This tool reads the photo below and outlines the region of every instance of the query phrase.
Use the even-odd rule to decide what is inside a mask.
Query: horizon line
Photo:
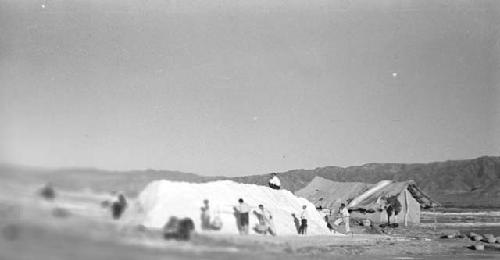
[[[291,169],[282,171],[269,171],[265,173],[260,173],[254,174],[233,176],[219,175],[207,175],[200,173],[178,170],[158,169],[150,168],[121,170],[101,168],[90,166],[44,166],[24,164],[8,162],[0,162],[0,166],[7,166],[21,168],[28,168],[32,170],[49,171],[60,171],[69,170],[78,171],[87,170],[120,173],[124,173],[152,171],[161,172],[173,172],[185,174],[192,174],[201,177],[209,177],[213,178],[222,177],[242,177],[264,175],[272,173],[286,173],[291,171],[304,170],[313,170],[330,167],[336,167],[344,169],[352,167],[359,167],[377,164],[426,164],[450,162],[455,161],[476,160],[482,158],[500,158],[500,155],[483,155],[473,158],[449,159],[440,161],[420,162],[372,162],[359,165],[341,166],[330,165],[320,166],[308,169],[302,168]]]

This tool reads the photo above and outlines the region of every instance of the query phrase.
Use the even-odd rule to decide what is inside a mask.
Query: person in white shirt
[[[341,203],[339,210],[340,219],[339,217],[334,223],[334,225],[338,226],[340,223],[344,222],[345,226],[345,231],[346,233],[350,232],[349,217],[350,215],[348,209],[344,203]]]
[[[238,205],[234,207],[235,213],[236,213],[239,232],[241,234],[248,234],[249,229],[248,228],[249,222],[249,218],[250,206],[246,203],[244,201],[241,197],[239,200],[238,198]]]
[[[271,177],[269,181],[269,187],[273,189],[280,190],[280,186],[281,186],[279,178],[278,178],[276,173],[272,173]]]
[[[301,220],[301,226],[299,227],[299,231],[298,233],[303,235],[307,234],[307,226],[308,214],[306,208],[308,207],[305,205],[303,205],[301,213],[300,213],[299,217]]]
[[[261,203],[258,207],[258,209],[253,211],[256,216],[257,216],[259,223],[255,228],[256,232],[266,234],[268,233],[274,236],[276,235],[273,222],[273,218],[271,213],[269,210],[265,209],[263,205]]]

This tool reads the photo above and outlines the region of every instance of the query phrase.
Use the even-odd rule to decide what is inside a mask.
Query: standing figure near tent
[[[305,205],[303,205],[301,213],[300,212],[301,226],[299,227],[299,231],[298,233],[303,235],[307,234],[307,226],[308,214],[306,208],[308,207]]]
[[[350,232],[349,217],[350,215],[348,210],[345,204],[343,203],[342,202],[338,212],[338,213],[340,217],[333,223],[337,226],[341,224],[340,223],[344,222],[345,226],[345,231],[346,233]]]
[[[388,198],[383,198],[385,201],[385,205],[383,206],[385,209],[387,213],[387,226],[393,227],[397,227],[398,225],[398,220],[397,218],[402,209],[402,206],[398,199],[396,194],[396,196],[386,197]],[[390,219],[393,214],[394,212],[394,217],[395,223],[391,224]]]
[[[329,218],[327,214],[326,216],[325,214],[324,219],[330,232],[334,232],[335,234],[335,230],[331,224]]]
[[[235,213],[237,220],[238,230],[240,234],[248,234],[249,228],[249,214],[250,208],[248,204],[244,202],[243,198],[239,198],[238,201],[238,205],[234,207]]]
[[[254,210],[253,212],[257,217],[259,222],[255,227],[254,229],[257,233],[266,234],[268,233],[274,236],[276,235],[276,233],[274,227],[273,219],[272,215],[270,211],[266,209],[264,209],[264,207],[261,203],[258,207],[258,210]]]
[[[281,183],[280,182],[279,178],[278,178],[276,173],[272,173],[271,176],[270,180],[269,181],[269,187],[273,189],[280,190]]]

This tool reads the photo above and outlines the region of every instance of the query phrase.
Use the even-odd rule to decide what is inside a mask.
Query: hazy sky
[[[178,170],[210,175],[243,175],[331,165],[347,166],[373,162],[425,162],[500,154],[500,1],[288,1],[262,0],[258,1],[216,0],[212,1],[122,0],[0,0],[0,162],[45,166],[86,166],[118,170],[148,168]]]

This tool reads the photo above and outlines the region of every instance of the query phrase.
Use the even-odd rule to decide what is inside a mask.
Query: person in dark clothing
[[[117,220],[118,219],[121,217],[127,206],[127,201],[124,195],[120,193],[116,200],[112,203],[111,207],[113,219]]]
[[[301,222],[301,226],[299,228],[299,234],[305,235],[306,233],[307,235],[307,224],[308,214],[306,208],[308,207],[305,205],[303,205],[302,209],[303,209],[300,215]]]
[[[300,225],[301,227],[300,221],[295,214],[296,213],[292,213],[291,216],[292,216],[294,220],[294,224],[298,234],[300,234]]]
[[[327,228],[328,228],[330,232],[335,231],[334,227],[332,226],[327,215],[326,216],[325,214],[324,219],[327,224]]]

